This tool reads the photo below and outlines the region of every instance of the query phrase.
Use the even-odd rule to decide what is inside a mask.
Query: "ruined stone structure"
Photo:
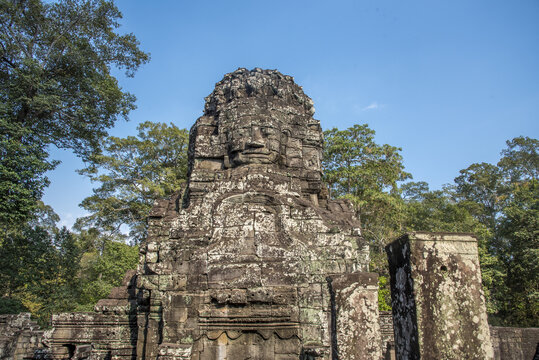
[[[379,315],[379,319],[381,335],[382,343],[382,360],[396,360],[394,337],[393,319],[391,311],[381,311]]]
[[[484,298],[482,290],[476,238],[469,234],[423,233],[419,232],[405,235],[387,246],[391,279],[392,306],[397,359],[493,359],[493,353]]]
[[[10,315],[0,315],[0,359],[10,359],[15,360],[30,359],[33,357],[35,350],[41,347],[41,338],[43,333],[40,329],[36,322],[32,321],[30,317],[30,312]]]
[[[39,356],[56,359],[267,360],[316,360],[418,359],[491,359],[493,355],[482,292],[476,242],[471,235],[416,233],[405,235],[387,248],[390,263],[393,309],[393,325],[389,315],[379,317],[377,299],[377,275],[368,272],[369,252],[349,203],[343,200],[331,200],[321,179],[322,133],[319,122],[313,118],[313,102],[291,78],[276,71],[239,69],[223,78],[206,99],[204,114],[196,122],[190,132],[188,183],[171,199],[157,202],[150,215],[148,237],[141,246],[139,269],[127,274],[121,287],[113,289],[109,297],[99,301],[94,312],[57,314],[52,317],[53,329],[44,334],[44,342],[50,351]],[[512,332],[515,341],[496,337],[497,355],[516,351],[518,341],[527,345],[521,354],[529,354],[537,331]],[[494,334],[506,334],[502,327]]]
[[[490,327],[491,338],[494,350],[494,360],[515,360],[528,359],[539,360],[539,328],[520,328],[498,327]]]
[[[188,184],[171,200],[158,202],[150,215],[148,237],[141,247],[140,263],[136,276],[136,284],[113,291],[111,298],[99,302],[96,314],[57,314],[53,319],[54,330],[47,336],[56,358],[83,357],[89,350],[93,358],[122,359],[299,359],[380,359],[381,353],[377,299],[377,274],[367,273],[369,258],[368,246],[361,237],[352,209],[346,201],[329,199],[327,190],[321,182],[322,131],[318,120],[313,119],[313,102],[291,78],[276,71],[240,69],[224,77],[206,99],[204,114],[195,122],[190,135]]]
[[[127,271],[121,286],[112,289],[110,296],[106,299],[99,300],[95,307],[94,312],[86,312],[53,314],[52,319],[53,328],[44,334],[44,343],[49,349],[49,356],[55,359],[84,359],[92,356],[92,359],[131,359],[136,357],[136,344],[138,332],[136,311],[137,307],[136,271]]]
[[[190,359],[330,359],[333,353],[343,359],[377,359],[380,353],[377,300],[377,274],[367,273],[368,247],[361,237],[352,210],[345,201],[330,201],[321,181],[322,131],[318,121],[313,119],[314,110],[312,101],[292,79],[276,71],[240,69],[225,76],[206,101],[204,114],[191,129],[189,153],[189,180],[187,188],[177,199],[160,202],[151,213],[148,240],[144,243],[137,282],[139,293],[137,358]]]

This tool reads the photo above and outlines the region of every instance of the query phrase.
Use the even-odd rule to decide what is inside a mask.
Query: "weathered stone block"
[[[334,306],[336,325],[336,345],[339,358],[352,360],[369,359],[381,359],[381,335],[378,321],[371,321],[378,318],[378,275],[374,273],[355,273],[332,276],[330,286],[335,295]]]
[[[406,234],[387,247],[391,277],[392,303],[397,357],[405,359],[492,359],[493,355],[482,288],[476,240],[471,234],[419,233]]]

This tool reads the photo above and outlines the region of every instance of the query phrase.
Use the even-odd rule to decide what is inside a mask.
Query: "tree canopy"
[[[486,226],[491,235],[487,242],[488,251],[502,266],[497,266],[503,273],[503,281],[493,282],[493,300],[498,304],[496,313],[491,317],[492,321],[504,324],[516,324],[522,326],[539,326],[539,198],[538,185],[539,163],[539,140],[521,136],[506,142],[507,146],[501,153],[501,157],[496,165],[484,163],[474,164],[461,171],[461,175],[455,179],[455,198],[479,221]]]
[[[71,149],[78,155],[86,159],[100,150],[101,140],[119,116],[125,118],[134,107],[135,96],[122,90],[111,71],[114,67],[124,69],[128,76],[132,76],[139,66],[149,60],[149,55],[140,50],[138,41],[133,34],[119,35],[117,31],[121,14],[112,1],[96,0],[62,0],[51,3],[38,0],[0,0],[0,129],[4,137],[0,143],[2,159],[0,166],[0,199],[2,215],[0,219],[3,223],[15,221],[19,224],[29,216],[48,182],[44,174],[57,164],[48,158],[49,145]]]
[[[410,178],[410,174],[404,171],[403,159],[400,153],[401,149],[387,144],[379,145],[374,140],[375,132],[365,124],[361,125],[357,124],[345,130],[332,129],[324,132],[324,157],[323,161],[324,175],[324,180],[329,186],[331,195],[335,197],[343,196],[351,200],[355,206],[357,215],[361,222],[363,234],[376,245],[383,245],[393,234],[382,231],[382,224],[396,223],[399,211],[400,201],[398,182]]]
[[[147,223],[146,219],[155,200],[169,197],[181,187],[187,176],[187,160],[188,132],[171,124],[145,122],[138,125],[138,136],[129,136],[125,138],[111,137],[107,138],[104,145],[104,152],[91,157],[91,163],[79,173],[89,176],[91,180],[100,184],[94,191],[93,195],[84,199],[80,205],[87,210],[92,214],[77,220],[78,228],[95,227],[106,233],[117,236],[121,234],[123,225],[130,230],[129,237],[136,243],[141,241],[146,237]]]
[[[453,184],[446,185],[442,190],[431,191],[425,182],[401,182],[412,177],[405,171],[398,148],[375,144],[374,132],[365,125],[356,125],[346,130],[331,129],[325,132],[326,143],[324,165],[326,179],[333,197],[345,197],[351,200],[361,223],[363,236],[371,245],[371,270],[380,273],[379,305],[381,310],[389,309],[389,292],[387,282],[387,258],[380,250],[389,242],[405,231],[417,231],[470,232],[476,234],[489,320],[492,324],[516,326],[539,326],[539,190],[538,179],[539,169],[538,140],[521,136],[508,141],[497,164],[476,163],[460,171]]]

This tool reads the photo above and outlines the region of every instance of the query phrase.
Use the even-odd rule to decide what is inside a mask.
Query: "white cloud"
[[[372,103],[365,107],[364,107],[361,109],[362,111],[373,110],[377,109],[381,107],[381,105],[376,102],[372,102]]]
[[[64,226],[68,228],[69,229],[71,229],[74,224],[75,220],[76,220],[73,214],[71,213],[65,213],[61,216],[60,217],[60,221],[58,224],[59,227],[63,227]]]
[[[73,226],[76,222],[77,218],[89,215],[90,213],[86,211],[77,209],[76,208],[74,212],[66,211],[68,212],[59,212],[60,220],[57,224],[58,227],[62,227],[64,226],[69,229],[72,230]]]

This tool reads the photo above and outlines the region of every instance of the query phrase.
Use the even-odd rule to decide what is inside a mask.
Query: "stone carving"
[[[343,359],[377,359],[380,355],[376,275],[367,273],[368,247],[360,236],[352,210],[346,201],[329,201],[321,180],[322,132],[318,121],[313,119],[313,103],[290,78],[276,71],[240,69],[225,76],[206,100],[205,111],[192,128],[189,151],[189,180],[187,188],[175,199],[158,203],[151,214],[148,241],[143,245],[138,280],[139,296],[137,358],[190,359],[330,359],[333,354]],[[364,325],[351,334],[341,329],[358,320]],[[353,305],[348,303],[347,298],[355,298]]]
[[[61,314],[53,317],[54,330],[47,336],[55,358],[82,358],[89,352],[96,359],[266,359],[380,359],[381,353],[377,301],[377,274],[367,273],[369,258],[368,246],[360,236],[358,223],[348,202],[328,200],[328,190],[321,183],[321,161],[323,136],[319,122],[313,118],[313,102],[291,78],[273,70],[238,70],[224,77],[206,99],[204,114],[195,122],[190,134],[188,184],[171,199],[157,202],[149,217],[148,239],[141,245],[140,263],[136,276],[127,280],[131,285],[113,291],[110,297],[99,302],[94,314]]]
[[[0,359],[12,359],[19,360],[32,358],[35,350],[41,347],[41,340],[43,332],[37,324],[30,319],[30,313],[20,313],[15,315],[0,315]]]

